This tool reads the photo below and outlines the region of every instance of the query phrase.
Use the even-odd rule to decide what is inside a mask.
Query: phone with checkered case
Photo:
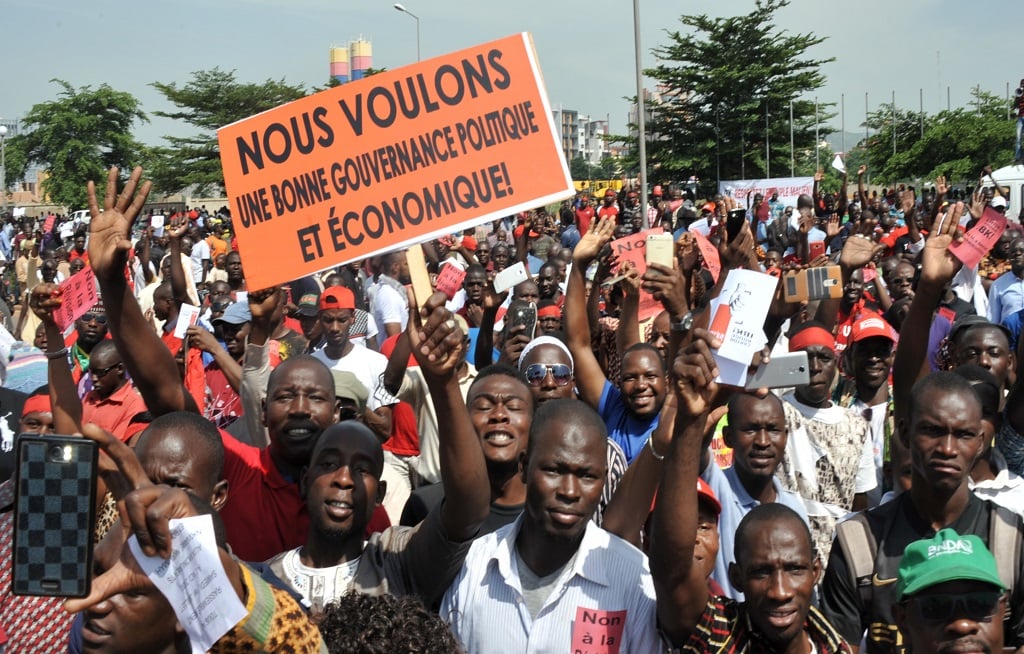
[[[95,484],[98,452],[95,443],[84,438],[68,436],[40,436],[24,434],[18,436],[12,574],[12,591],[15,595],[83,597],[89,593],[92,563],[95,516]]]

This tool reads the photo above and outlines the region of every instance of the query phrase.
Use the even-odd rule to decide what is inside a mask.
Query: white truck
[[[993,171],[992,178],[997,182],[1008,201],[1008,208],[1006,215],[1011,221],[1018,220],[1024,207],[1024,165],[1015,164]],[[993,186],[992,181],[987,178],[983,182],[984,186],[989,187]]]

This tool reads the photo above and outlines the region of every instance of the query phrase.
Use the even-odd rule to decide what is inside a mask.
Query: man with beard
[[[381,479],[384,464],[383,449],[374,434],[359,422],[345,421],[327,429],[317,443],[304,476],[307,509],[311,519],[306,544],[273,557],[268,563],[273,571],[300,594],[316,613],[352,589],[368,594],[418,595],[428,607],[436,604],[456,574],[487,513],[487,482],[485,461],[459,389],[457,370],[465,344],[462,333],[443,306],[444,295],[436,294],[425,309],[426,321],[407,332],[412,350],[429,387],[439,421],[449,428],[440,431],[441,474],[446,494],[445,501],[415,527],[393,527],[365,541],[365,532],[375,507],[383,501],[385,484]]]
[[[527,449],[520,457],[521,476],[526,488],[524,512],[514,523],[474,541],[461,572],[443,599],[440,613],[467,651],[568,651],[573,643],[600,642],[594,632],[598,624],[609,625],[604,646],[624,652],[652,652],[661,649],[654,618],[653,586],[644,555],[628,543],[596,526],[590,519],[598,505],[606,474],[607,436],[602,419],[591,408],[575,400],[553,400],[542,405],[533,418]]]
[[[565,325],[568,336],[568,345],[575,361],[577,386],[581,399],[597,410],[607,424],[610,438],[620,445],[630,463],[637,457],[658,423],[658,418],[666,393],[666,376],[663,362],[657,349],[645,343],[633,345],[624,352],[621,361],[620,382],[618,388],[608,381],[592,350],[589,324],[586,312],[585,272],[602,247],[610,240],[615,226],[613,218],[605,218],[582,238],[573,253],[573,265],[569,277],[565,308]]]
[[[564,304],[564,296],[559,285],[561,278],[559,266],[554,261],[548,261],[543,264],[538,272],[537,279],[537,283],[539,294],[539,300],[551,302],[560,307]]]
[[[379,329],[384,331],[384,337],[380,340],[400,333],[405,329],[408,319],[408,301],[404,285],[411,283],[408,263],[405,250],[398,250],[383,256],[377,282],[369,294],[372,315]]]

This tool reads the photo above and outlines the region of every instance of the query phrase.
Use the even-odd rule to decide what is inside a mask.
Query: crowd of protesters
[[[113,169],[104,188],[89,187],[91,219],[83,225],[5,218],[0,249],[11,264],[6,328],[14,337],[0,386],[0,505],[0,631],[7,652],[190,652],[190,641],[170,603],[139,568],[126,543],[133,534],[145,553],[167,555],[169,519],[211,515],[222,565],[248,615],[213,646],[216,652],[885,652],[1000,652],[1024,647],[1024,383],[1015,373],[1024,313],[1024,233],[996,183],[956,199],[943,178],[926,187],[867,192],[860,169],[856,187],[826,194],[818,186],[788,207],[772,192],[743,204],[670,186],[587,194],[422,244],[431,280],[454,266],[463,280],[458,291],[415,298],[405,251],[390,252],[268,289],[248,289],[244,266],[274,265],[245,258],[236,248],[229,214],[193,210],[155,218],[144,206],[150,187],[137,168],[123,187]],[[106,452],[97,476],[94,577],[86,598],[20,597],[11,593],[15,439],[24,432],[86,435]],[[752,367],[787,352],[807,353],[807,382],[791,388],[745,390],[720,383],[710,308],[730,271],[744,269],[780,278],[763,330],[768,343]],[[674,234],[673,266],[617,261],[610,242],[653,227]],[[786,303],[783,281],[798,270],[837,266],[841,296]],[[1008,226],[977,266],[965,266],[950,250],[987,212],[1006,216]],[[59,285],[88,266],[101,300],[63,330],[56,314],[68,297]],[[495,290],[495,275],[522,262],[528,278],[504,293]],[[517,319],[514,307],[535,306],[535,329]],[[724,225],[738,209],[746,219],[732,238]],[[200,307],[200,317],[182,332],[185,305]],[[640,310],[648,294],[656,310]]]

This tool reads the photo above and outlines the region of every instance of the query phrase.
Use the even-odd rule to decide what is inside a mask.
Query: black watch
[[[670,322],[670,329],[671,331],[684,334],[689,332],[693,326],[695,318],[695,313],[691,310],[686,313],[678,322]]]

